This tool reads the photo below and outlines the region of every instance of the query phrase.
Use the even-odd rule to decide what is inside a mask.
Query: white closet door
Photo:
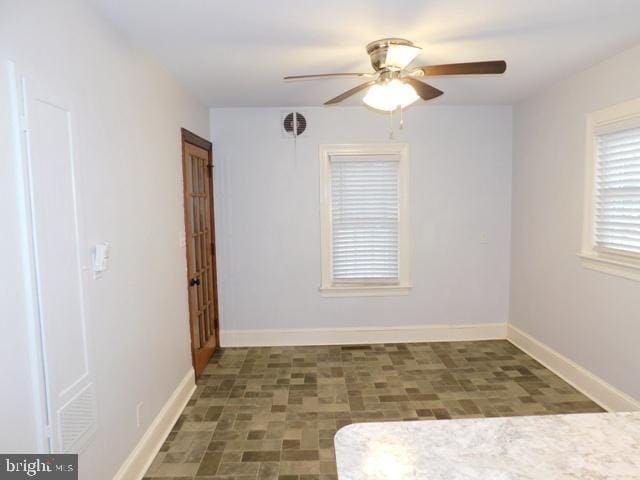
[[[95,393],[90,361],[84,294],[85,274],[82,263],[85,249],[81,240],[78,210],[76,157],[74,153],[74,113],[69,105],[49,91],[51,87],[38,86],[35,82],[23,79],[23,97],[25,109],[25,133],[30,195],[30,207],[34,259],[47,395],[47,404],[51,451],[56,452],[74,453],[80,450],[96,429]]]

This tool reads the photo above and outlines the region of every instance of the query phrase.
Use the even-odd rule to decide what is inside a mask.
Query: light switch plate
[[[94,279],[101,278],[104,272],[109,268],[110,250],[110,242],[102,242],[97,244],[96,244],[93,250],[93,275]]]

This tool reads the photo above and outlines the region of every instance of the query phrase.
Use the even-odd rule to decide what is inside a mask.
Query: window
[[[640,280],[640,99],[621,104],[589,115],[587,126],[587,177],[585,223],[581,256],[586,267],[609,273]]]
[[[408,147],[402,144],[383,144],[379,145],[328,145],[320,147],[321,172],[322,294],[329,296],[374,295],[407,294],[410,288],[409,279],[408,244],[409,240],[408,207]]]

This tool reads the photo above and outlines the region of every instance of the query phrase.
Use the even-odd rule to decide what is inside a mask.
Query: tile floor
[[[336,480],[333,436],[339,428],[353,422],[416,420],[570,413],[602,411],[598,406],[507,341],[479,341],[473,342],[301,347],[233,348],[219,350],[199,380],[197,390],[147,473],[145,479],[252,480]]]

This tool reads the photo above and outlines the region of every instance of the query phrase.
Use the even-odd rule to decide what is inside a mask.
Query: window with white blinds
[[[640,253],[640,127],[637,127],[597,136],[597,157],[595,181],[595,203],[594,242],[597,247],[626,252]]]
[[[399,244],[400,200],[399,157],[391,155],[375,155],[371,156],[336,156],[330,158],[331,182],[331,205],[332,275],[334,282],[371,281],[397,283],[399,279]]]
[[[579,255],[585,268],[640,281],[640,99],[636,99],[590,113],[587,117],[587,138],[585,208],[582,249]]]
[[[322,292],[333,295],[405,294],[409,286],[408,263],[407,146],[400,144],[385,144],[381,145],[330,145],[321,147],[321,169],[322,177],[321,200],[322,237]]]

